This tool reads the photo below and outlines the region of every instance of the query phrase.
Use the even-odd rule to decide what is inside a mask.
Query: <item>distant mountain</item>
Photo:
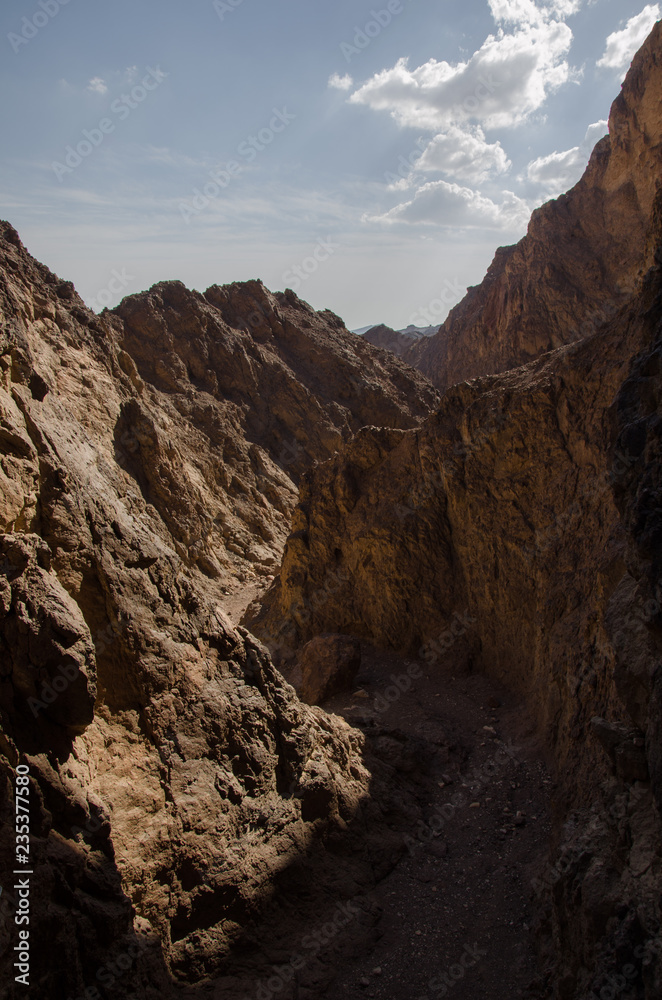
[[[425,328],[421,328],[410,325],[404,330],[395,330],[383,324],[371,327],[365,327],[353,332],[362,336],[364,340],[379,348],[390,351],[400,357],[422,339],[436,334],[439,329],[438,325]]]
[[[440,324],[423,327],[417,327],[411,324],[403,330],[399,331],[400,333],[409,334],[419,337],[429,337],[434,336],[440,329]]]

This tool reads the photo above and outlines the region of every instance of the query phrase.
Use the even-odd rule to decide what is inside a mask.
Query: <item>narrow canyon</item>
[[[316,312],[290,290],[273,294],[259,280],[191,291],[178,281],[164,281],[96,316],[73,288],[32,257],[9,222],[0,227],[0,998],[25,997],[15,978],[17,918],[25,907],[17,851],[18,786],[29,832],[30,1000],[437,1000],[585,1000],[589,997],[660,1000],[662,988],[662,27],[659,22],[636,56],[584,176],[572,190],[535,211],[521,243],[498,250],[482,284],[471,289],[434,336],[403,337],[385,327],[363,339],[330,310]]]

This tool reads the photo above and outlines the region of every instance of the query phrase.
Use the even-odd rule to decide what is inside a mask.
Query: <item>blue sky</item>
[[[97,308],[166,278],[178,278],[193,288],[259,277],[274,291],[289,286],[317,308],[332,308],[353,328],[382,321],[397,327],[439,321],[469,285],[480,281],[497,247],[521,238],[532,208],[571,186],[581,174],[634,52],[660,14],[660,4],[614,0],[389,0],[385,2],[274,0],[114,0],[6,0],[0,13],[2,158],[0,213],[17,227],[29,251],[75,285],[87,302]]]

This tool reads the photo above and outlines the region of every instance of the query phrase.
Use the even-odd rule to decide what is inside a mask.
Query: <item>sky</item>
[[[635,52],[661,14],[660,3],[625,0],[308,0],[114,0],[5,0],[0,11],[1,86],[0,216],[15,225],[29,251],[75,287],[95,311],[168,278],[202,291],[212,284],[259,278],[274,291],[290,287],[317,309],[331,308],[353,329],[379,322],[398,328],[440,322],[469,286],[480,282],[498,246],[514,243],[525,234],[531,211],[579,180],[594,145],[607,131],[608,112]]]

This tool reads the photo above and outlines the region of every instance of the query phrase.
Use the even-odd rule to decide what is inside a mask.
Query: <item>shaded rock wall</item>
[[[577,998],[633,963],[642,998],[659,996],[659,948],[662,831],[652,792],[659,794],[660,739],[659,656],[649,629],[659,621],[658,544],[659,510],[657,463],[659,406],[658,341],[662,327],[662,270],[654,266],[631,304],[592,337],[557,350],[522,368],[449,389],[436,412],[416,431],[364,428],[332,459],[305,475],[280,574],[262,606],[251,609],[247,622],[286,664],[303,642],[322,632],[346,632],[384,648],[421,656],[433,667],[483,670],[525,696],[554,756],[556,837],[548,872],[542,872],[540,943],[558,997]],[[653,778],[652,785],[633,772],[617,774],[589,724],[594,715],[637,726]],[[629,552],[630,531],[645,554],[642,570],[634,570]],[[622,479],[628,490],[620,518],[612,488]],[[633,362],[643,348],[647,352],[632,374]],[[622,430],[614,430],[614,400]]]
[[[591,716],[607,714],[619,701],[611,676],[617,657],[608,609],[632,599],[625,561],[626,534],[615,507],[608,478],[608,409],[629,371],[631,357],[650,337],[652,313],[647,299],[587,341],[558,350],[521,369],[449,390],[435,414],[416,432],[365,428],[332,459],[305,476],[281,571],[263,607],[249,616],[250,627],[281,655],[320,632],[343,632],[360,636],[377,645],[434,660],[453,637],[454,620],[472,619],[450,651],[469,651],[474,667],[525,693],[556,750],[569,783],[580,760],[585,768],[599,755],[587,730]]]

